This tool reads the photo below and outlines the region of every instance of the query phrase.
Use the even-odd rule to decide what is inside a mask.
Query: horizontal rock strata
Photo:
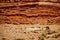
[[[10,0],[4,0],[6,1],[1,1],[0,4],[0,24],[6,24],[4,23],[11,24],[60,24],[59,20],[60,22],[60,3],[54,3],[52,2],[56,2],[60,0],[54,0],[56,1],[50,0],[12,0],[14,1]],[[9,3],[6,2],[10,1],[9,2]],[[22,3],[25,2],[27,3]],[[18,3],[18,1],[19,1],[19,2]],[[36,2],[35,3],[35,1],[36,1]],[[44,1],[45,1],[45,2],[44,3]]]
[[[57,23],[60,24],[59,20],[60,18],[60,8],[58,7],[45,5],[27,5],[23,6],[19,6],[15,7],[17,6],[11,7],[6,7],[0,8],[0,23],[7,23],[12,24],[10,23],[15,24],[57,24]],[[56,23],[56,19],[58,22]],[[58,17],[58,21],[57,19]]]
[[[58,7],[51,6],[43,5],[38,6],[40,5],[25,5],[27,6],[22,6],[18,7],[20,6],[17,7],[13,6],[15,7],[11,7],[1,8],[0,11],[0,15],[11,15],[11,16],[15,15],[19,15],[32,16],[36,16],[45,15],[56,16],[60,16],[60,8]]]
[[[60,2],[60,0],[0,0],[0,2],[38,2],[36,1],[40,2],[38,1],[49,2]]]
[[[0,40],[46,40],[44,39],[49,40],[53,40],[57,39],[55,40],[60,40],[59,37],[60,39],[60,26],[59,28],[60,24],[60,2],[59,4],[60,1],[58,0],[0,0]],[[28,29],[31,28],[33,29]],[[54,39],[52,39],[53,37]],[[19,25],[16,25],[17,24]],[[57,24],[59,25],[56,25]]]
[[[0,8],[3,7],[7,7],[16,6],[20,6],[31,5],[48,5],[58,7],[60,7],[60,3],[56,3],[48,2],[30,2],[26,3],[17,2],[13,3],[0,3]]]

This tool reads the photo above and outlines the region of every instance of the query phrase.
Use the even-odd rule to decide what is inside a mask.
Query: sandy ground
[[[33,24],[34,25],[24,24],[17,25],[9,24],[0,24],[0,40],[60,40],[60,25],[45,25]]]

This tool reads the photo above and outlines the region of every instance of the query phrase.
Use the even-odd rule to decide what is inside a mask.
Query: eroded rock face
[[[14,7],[6,7],[8,8],[4,7],[6,8],[1,8],[0,11],[0,25],[1,23],[4,24],[6,23],[11,24],[55,24],[56,23],[57,24],[56,20],[58,21],[59,19],[57,20],[58,17],[60,18],[60,8],[59,7],[49,6],[44,5],[46,6],[40,5],[42,6],[36,5],[30,5],[28,6],[27,4],[26,6]],[[60,22],[59,23],[60,25]]]
[[[0,4],[1,2],[0,7],[0,40],[46,40],[44,39],[49,40],[55,40],[56,39],[56,40],[60,40],[59,37],[60,39],[60,26],[59,28],[60,24],[60,6],[59,2],[60,2],[59,0],[0,0]],[[58,3],[53,3],[56,2]],[[53,37],[54,39],[52,39]],[[55,38],[59,38],[57,39]],[[16,25],[17,24],[19,25]],[[59,25],[56,25],[57,24]],[[47,26],[48,25],[50,26]]]
[[[60,2],[60,0],[0,0],[0,2],[40,2],[38,1],[45,2]]]

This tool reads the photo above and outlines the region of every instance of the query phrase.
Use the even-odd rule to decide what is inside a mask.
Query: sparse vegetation
[[[49,28],[50,30],[49,26],[44,27],[48,30]]]

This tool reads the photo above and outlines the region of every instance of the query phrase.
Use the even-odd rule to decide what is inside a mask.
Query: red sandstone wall
[[[21,0],[21,1],[36,1],[35,3],[33,2],[32,3],[28,3],[26,2],[26,3],[23,3],[23,4],[19,2],[19,3],[16,2],[16,4],[15,3],[12,3],[12,4],[11,3],[4,3],[1,1],[2,3],[0,4],[0,24],[5,24],[6,22],[7,24],[60,24],[60,3],[53,3],[53,0],[49,0],[52,1],[52,2],[42,2],[41,4],[40,2],[38,3],[37,1],[41,1],[41,0]],[[13,0],[13,1],[20,1],[20,0]],[[43,1],[48,1],[48,0],[43,0]],[[60,0],[57,0],[56,2]],[[10,0],[12,2],[12,1]],[[7,1],[7,0],[6,0]],[[37,3],[36,3],[37,2]],[[40,4],[39,3],[40,3]],[[45,3],[45,4],[44,4]]]
[[[20,2],[18,1],[23,2],[38,2],[36,1],[40,2],[39,1],[51,2],[60,2],[60,0],[0,0],[0,2]]]
[[[52,7],[46,6],[42,6],[34,5],[36,6],[31,5],[30,6],[26,6],[18,7],[14,7],[4,8],[0,9],[0,23],[5,24],[3,23],[14,24],[60,24],[60,21],[59,23],[60,20],[59,21],[60,18],[60,11],[58,7],[56,7],[58,8],[54,7],[50,6]],[[57,21],[59,22],[56,22]]]

